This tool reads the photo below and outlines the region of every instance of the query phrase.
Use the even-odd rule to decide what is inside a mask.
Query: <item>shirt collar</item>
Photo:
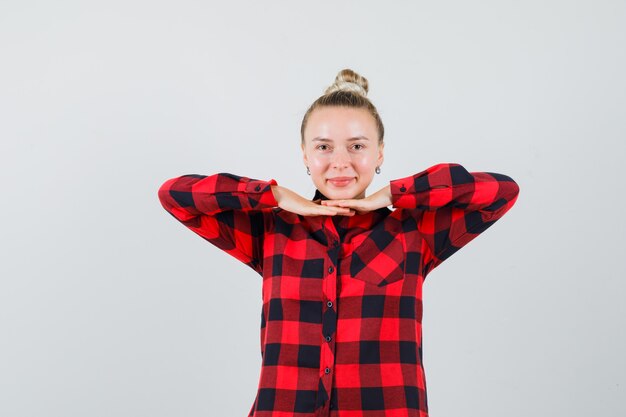
[[[317,189],[316,190],[314,196],[312,199],[312,201],[318,200],[328,200],[328,198],[324,195]]]

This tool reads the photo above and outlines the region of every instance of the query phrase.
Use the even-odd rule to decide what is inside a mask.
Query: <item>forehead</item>
[[[310,114],[305,130],[304,135],[307,142],[311,141],[315,138],[322,138],[332,141],[355,140],[359,138],[366,140],[368,139],[373,141],[377,140],[377,128],[375,119],[365,108],[336,107],[323,107],[316,109]]]

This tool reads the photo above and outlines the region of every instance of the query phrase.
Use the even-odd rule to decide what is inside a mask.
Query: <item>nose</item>
[[[339,148],[334,151],[331,160],[331,167],[338,169],[342,169],[348,167],[350,163],[350,156],[347,150]]]

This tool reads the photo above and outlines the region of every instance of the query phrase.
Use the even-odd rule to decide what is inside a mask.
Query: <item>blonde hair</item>
[[[366,109],[374,118],[376,123],[379,136],[379,144],[383,144],[384,132],[384,127],[382,121],[376,108],[371,101],[366,97],[369,90],[368,80],[351,69],[347,68],[340,71],[337,75],[333,84],[326,89],[323,95],[313,102],[304,115],[301,126],[301,143],[304,144],[304,133],[310,114],[316,109],[320,107],[340,106]]]

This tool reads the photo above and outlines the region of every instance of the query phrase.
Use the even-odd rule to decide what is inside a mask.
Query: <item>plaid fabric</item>
[[[505,175],[487,172],[469,172],[457,163],[440,163],[414,175],[390,181],[394,211],[386,207],[356,216],[302,216],[278,208],[270,186],[277,184],[275,180],[263,181],[226,173],[211,175],[185,175],[167,180],[158,191],[160,202],[169,213],[198,235],[246,264],[262,276],[262,299],[260,341],[262,364],[257,394],[249,413],[250,417],[334,416],[347,417],[428,417],[426,383],[422,358],[422,286],[428,273],[502,217],[516,202],[519,191],[516,181]],[[318,190],[315,197],[325,198]]]

